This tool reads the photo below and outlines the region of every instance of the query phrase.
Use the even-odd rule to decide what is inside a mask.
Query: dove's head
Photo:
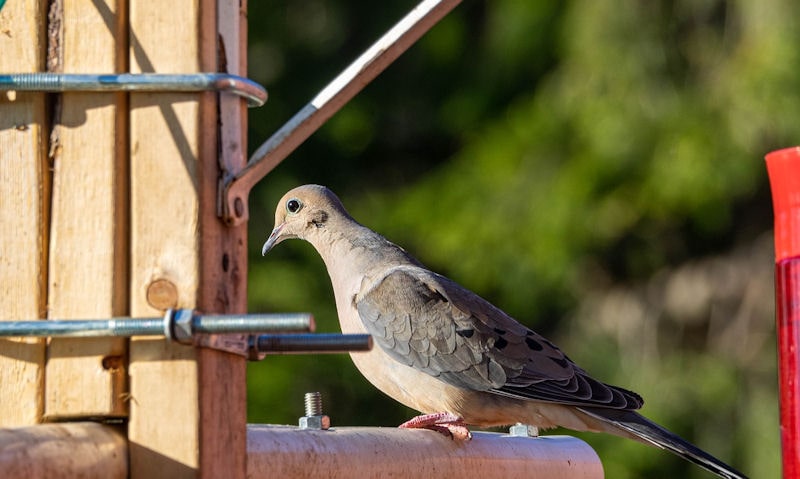
[[[262,255],[266,254],[277,244],[284,240],[296,238],[310,240],[328,226],[330,221],[342,218],[350,218],[338,197],[326,187],[318,185],[304,185],[288,191],[281,199],[278,204],[275,215],[275,227],[262,248]]]

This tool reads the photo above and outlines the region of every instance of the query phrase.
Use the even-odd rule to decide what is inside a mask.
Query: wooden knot
[[[159,310],[164,311],[170,308],[176,308],[178,304],[178,290],[175,284],[166,279],[157,279],[150,283],[147,288],[146,297],[148,304],[154,308]]]

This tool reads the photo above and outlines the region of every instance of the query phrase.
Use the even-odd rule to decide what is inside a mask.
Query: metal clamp
[[[117,74],[73,74],[51,73],[18,73],[14,74],[0,74],[0,91],[25,91],[48,92],[84,91],[179,92],[218,91],[230,92],[246,99],[250,107],[262,106],[266,101],[268,95],[264,87],[249,79],[225,73],[161,74],[150,73],[136,74],[127,73]]]

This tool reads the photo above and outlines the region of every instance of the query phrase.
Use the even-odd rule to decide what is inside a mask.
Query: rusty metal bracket
[[[225,183],[219,193],[222,197],[219,202],[222,210],[218,213],[230,227],[239,225],[248,220],[248,197],[253,186],[263,178],[344,105],[359,92],[434,25],[455,7],[462,0],[424,0],[395,25],[343,71],[253,153],[245,167]]]

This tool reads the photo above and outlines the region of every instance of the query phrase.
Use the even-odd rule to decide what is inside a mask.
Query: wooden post
[[[47,157],[47,131],[45,95],[37,93],[16,94],[0,92],[0,321],[45,318],[47,273],[47,244],[50,177]],[[41,420],[43,407],[44,341],[32,339],[0,339],[0,428],[35,424]],[[47,1],[9,1],[0,13],[0,72],[31,72],[44,71],[47,41],[45,29]]]
[[[199,308],[206,312],[244,312],[246,307],[246,240],[244,228],[226,228],[217,216],[217,193],[221,164],[240,169],[244,164],[242,137],[228,138],[239,146],[219,145],[218,121],[236,117],[242,123],[243,102],[225,103],[235,111],[217,116],[216,94],[161,94],[137,93],[130,96],[131,120],[131,315],[152,316],[170,307]],[[210,350],[196,350],[154,339],[132,339],[130,349],[131,412],[129,426],[131,478],[197,476],[243,478],[245,474],[245,359]],[[219,9],[234,9],[227,25],[218,24],[217,3],[211,0],[171,2],[168,6],[159,0],[136,0],[130,7],[130,60],[132,72],[183,73],[218,70],[217,58],[236,58],[241,45],[224,45],[225,52],[218,51],[218,25],[239,30],[244,17],[238,2],[220,2]],[[239,73],[240,65],[227,63],[230,72]]]
[[[50,137],[53,166],[52,217],[50,241],[48,317],[59,319],[104,318],[127,315],[127,299],[128,169],[126,96],[122,93],[73,93],[60,94]],[[49,344],[46,377],[45,420],[59,420],[72,417],[118,417],[127,415],[126,389],[128,372],[125,366],[126,339],[99,338],[95,339],[52,339]],[[58,70],[71,73],[121,72],[126,70],[127,56],[124,0],[74,0],[61,3],[61,28],[51,40],[58,43]]]

